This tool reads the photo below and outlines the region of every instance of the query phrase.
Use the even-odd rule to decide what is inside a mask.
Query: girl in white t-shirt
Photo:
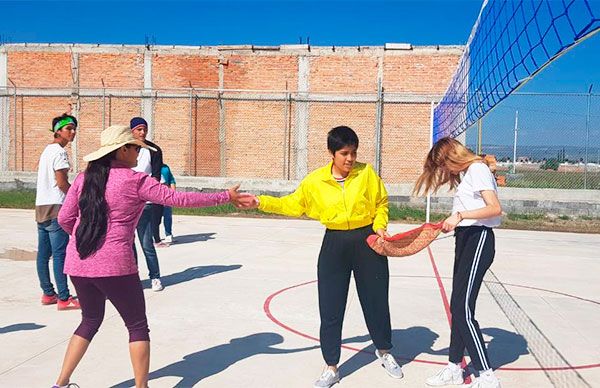
[[[473,365],[479,372],[479,376],[470,387],[487,388],[499,388],[500,384],[491,367],[480,328],[474,316],[477,296],[486,271],[491,266],[495,253],[495,240],[492,228],[500,226],[502,209],[498,200],[496,182],[491,172],[481,157],[474,154],[459,142],[451,138],[442,138],[433,147],[427,156],[422,173],[416,182],[414,194],[434,192],[447,183],[455,192],[452,213],[444,222],[443,231],[455,231],[455,255],[451,304],[452,322],[448,365],[425,382],[430,386],[463,385],[463,371],[460,364],[467,348]]]

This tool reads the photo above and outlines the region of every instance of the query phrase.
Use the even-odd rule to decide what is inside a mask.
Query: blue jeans
[[[166,206],[165,206],[163,211],[164,223],[165,234],[168,236],[172,235],[172,207]]]
[[[69,240],[69,236],[59,225],[57,219],[53,219],[37,224],[38,234],[37,271],[39,282],[44,294],[50,296],[56,293],[50,278],[49,265],[50,256],[53,258],[53,271],[58,293],[58,298],[62,300],[66,300],[71,296],[68,288],[67,277],[63,271],[67,245]]]
[[[149,278],[151,279],[160,278],[160,272],[157,254],[154,246],[152,232],[152,212],[153,214],[152,204],[146,204],[137,225],[137,232],[139,240],[143,250],[149,272]],[[137,252],[134,244],[133,248],[136,261],[137,263]]]

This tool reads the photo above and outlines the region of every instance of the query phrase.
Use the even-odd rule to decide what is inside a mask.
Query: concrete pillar
[[[72,84],[71,101],[71,114],[79,120],[80,105],[79,94],[79,54],[72,52],[71,55],[71,67],[73,86]],[[78,154],[78,150],[79,136],[75,136],[75,138],[71,145],[72,155],[72,165],[73,171],[78,172],[79,170]]]
[[[309,123],[309,102],[296,102],[296,137],[295,141],[296,145],[296,166],[295,179],[301,179],[308,174],[308,152],[307,147],[308,143]],[[309,57],[305,56],[298,56],[298,99],[307,99],[309,92],[309,84],[310,64]]]
[[[0,160],[1,160],[0,171],[8,171],[10,139],[9,113],[10,109],[10,100],[7,87],[8,81],[8,62],[7,64],[8,54],[4,48],[0,46],[0,125],[0,151],[1,155]]]
[[[152,73],[152,52],[149,50],[144,50],[144,88],[142,92],[141,103],[141,116],[148,122],[148,131],[147,138],[152,141],[154,137],[153,114],[153,106]]]

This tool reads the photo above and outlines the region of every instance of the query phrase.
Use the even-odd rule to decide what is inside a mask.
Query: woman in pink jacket
[[[238,207],[246,207],[253,198],[247,194],[237,193],[238,186],[222,192],[210,193],[177,192],[160,183],[148,175],[131,170],[137,163],[137,156],[141,147],[152,149],[144,143],[133,138],[128,126],[112,126],[101,132],[101,148],[83,158],[88,164],[86,170],[76,178],[67,195],[58,217],[61,227],[71,236],[67,249],[64,272],[69,275],[77,291],[82,312],[82,320],[71,339],[66,352],[60,375],[54,387],[68,387],[71,375],[88,348],[90,342],[100,326],[104,316],[106,299],[110,300],[121,316],[129,332],[129,347],[136,387],[147,387],[148,378],[150,346],[144,296],[133,251],[135,228],[146,201],[176,207],[206,207],[231,202]]]

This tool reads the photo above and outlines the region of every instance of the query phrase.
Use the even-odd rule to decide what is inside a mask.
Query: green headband
[[[57,122],[54,126],[52,132],[55,132],[70,124],[76,125],[71,117],[65,117]]]

